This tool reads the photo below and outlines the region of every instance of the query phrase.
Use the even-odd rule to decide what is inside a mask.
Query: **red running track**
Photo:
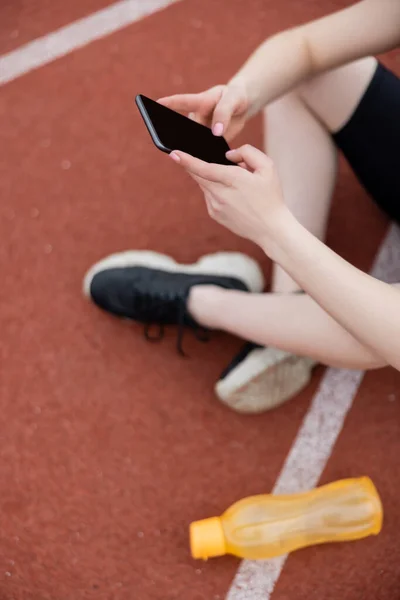
[[[108,253],[131,248],[149,248],[173,254],[179,260],[191,262],[204,253],[223,249],[245,251],[268,264],[253,247],[210,222],[198,190],[162,155],[154,150],[132,102],[137,91],[153,96],[205,87],[226,80],[261,39],[282,28],[344,6],[344,2],[249,0],[224,0],[186,0],[5,85],[0,94],[0,220],[2,285],[0,295],[0,404],[1,408],[0,597],[9,600],[77,600],[88,598],[127,600],[215,600],[224,598],[240,563],[230,557],[199,564],[190,560],[186,530],[191,520],[217,514],[239,497],[271,490],[324,371],[318,369],[311,386],[294,401],[269,414],[243,418],[220,405],[213,396],[212,385],[241,342],[219,334],[207,345],[198,344],[188,333],[185,344],[191,358],[183,361],[176,353],[174,331],[159,345],[146,343],[140,327],[128,326],[105,316],[81,298],[81,281],[86,268]],[[273,595],[274,600],[307,599],[392,600],[400,596],[399,506],[398,459],[400,448],[400,375],[389,369],[366,374],[321,481],[369,473],[382,493],[386,517],[381,536],[349,545],[318,547],[299,552],[289,559]],[[363,269],[369,269],[388,224],[367,197],[343,163],[331,217],[328,242],[334,249]],[[0,8],[0,52],[5,52],[110,4],[106,1],[83,0],[66,3],[5,0]],[[261,147],[260,120],[254,120],[241,138]],[[399,71],[398,56],[385,57],[386,62]]]

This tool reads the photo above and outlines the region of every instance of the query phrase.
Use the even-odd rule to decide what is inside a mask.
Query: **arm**
[[[359,341],[387,363],[400,370],[400,288],[379,281],[359,270],[340,257],[306,230],[287,211],[282,211],[282,218],[275,223],[274,241],[271,245],[271,235],[264,247],[269,256],[281,265],[322,308]]]
[[[345,9],[320,19],[278,34],[268,39],[258,48],[234,77],[228,86],[244,86],[247,92],[250,109],[250,114],[254,114],[264,106],[310,77],[368,55],[377,54],[396,47],[400,42],[400,2],[396,0],[363,0]]]
[[[348,8],[307,24],[280,33],[266,40],[253,54],[227,85],[219,85],[198,94],[180,94],[160,99],[160,102],[172,109],[189,114],[197,121],[212,127],[215,135],[223,135],[229,140],[236,136],[242,128],[248,117],[257,113],[262,107],[311,77],[362,57],[392,49],[400,43],[400,0],[363,0]]]
[[[400,289],[377,280],[357,269],[336,254],[311,234],[298,222],[285,205],[279,179],[271,160],[260,151],[249,145],[227,153],[228,158],[234,162],[245,163],[249,170],[232,166],[209,164],[181,152],[172,153],[171,158],[178,160],[200,186],[204,193],[210,216],[235,233],[251,240],[260,246],[272,260],[278,263],[332,318],[375,355],[400,371]]]

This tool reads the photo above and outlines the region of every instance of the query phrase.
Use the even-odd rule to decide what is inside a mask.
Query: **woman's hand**
[[[227,158],[241,166],[227,166],[207,163],[180,151],[175,151],[169,156],[183,167],[199,185],[204,193],[208,211],[211,217],[238,235],[249,239],[262,247],[268,254],[277,241],[276,237],[281,229],[280,225],[290,220],[291,214],[285,206],[278,176],[272,162],[263,152],[249,145],[246,145],[238,149],[227,152]]]
[[[245,123],[249,109],[249,103],[245,86],[239,82],[235,82],[227,85],[219,85],[201,93],[193,94],[181,94],[159,99],[158,102],[176,111],[187,114],[195,121],[212,128],[214,135],[219,136],[223,135],[228,141],[236,136],[241,130]]]

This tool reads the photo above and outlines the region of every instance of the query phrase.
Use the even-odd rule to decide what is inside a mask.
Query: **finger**
[[[213,184],[213,182],[211,182],[203,178],[198,176],[191,173],[188,173],[193,180],[198,184],[200,188],[203,192],[205,194],[210,192],[210,189]]]
[[[192,175],[191,176],[198,184],[203,193],[204,199],[205,201],[208,214],[213,218],[215,213],[212,201],[212,196],[206,186],[203,185],[204,180],[198,176]]]
[[[190,113],[199,113],[203,115],[206,113],[211,113],[215,105],[218,101],[222,93],[222,86],[217,86],[204,92],[193,94],[178,94],[171,96],[161,98],[157,101],[163,105],[179,112]]]
[[[239,97],[235,88],[230,88],[229,86],[224,88],[221,97],[214,110],[212,121],[212,128],[214,135],[219,136],[223,135],[227,130],[233,116],[240,111],[241,106],[243,103]]]
[[[213,188],[216,184],[191,173],[188,173],[189,175],[198,185],[203,194],[208,206],[212,205],[213,192]]]
[[[227,185],[232,185],[235,167],[220,165],[212,163],[208,163],[183,152],[174,150],[169,156],[183,167],[191,174],[202,178],[207,181]]]
[[[214,211],[211,203],[209,198],[208,198],[207,195],[204,196],[205,200],[208,214],[212,217],[214,216]]]
[[[192,112],[193,113],[197,112],[201,104],[202,98],[201,99],[202,94],[179,94],[177,95],[160,98],[157,102],[175,111],[188,113]]]
[[[240,163],[244,162],[252,171],[263,171],[272,165],[271,159],[261,151],[250,145],[246,145],[234,150],[228,151],[226,155],[229,160],[235,163]]]
[[[210,118],[209,116],[198,113],[196,113],[192,112],[188,114],[188,118],[200,124],[208,126],[207,125],[209,124]]]

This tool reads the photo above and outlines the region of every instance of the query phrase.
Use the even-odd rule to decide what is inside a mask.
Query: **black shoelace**
[[[144,328],[145,339],[151,342],[160,342],[164,337],[164,326],[162,323],[166,315],[171,314],[168,310],[170,303],[176,301],[175,297],[165,295],[161,298],[157,298],[156,303],[153,296],[143,294],[138,299],[141,309],[148,310],[152,317],[152,320],[145,323]],[[183,349],[183,341],[185,329],[185,324],[186,306],[189,289],[186,294],[178,300],[177,311],[177,316],[176,320],[178,328],[177,341],[177,351],[182,356],[187,356]],[[209,341],[209,332],[204,328],[195,324],[194,331],[196,339],[201,342],[205,342]],[[155,328],[156,334],[151,333]],[[157,324],[157,320],[161,322]]]

